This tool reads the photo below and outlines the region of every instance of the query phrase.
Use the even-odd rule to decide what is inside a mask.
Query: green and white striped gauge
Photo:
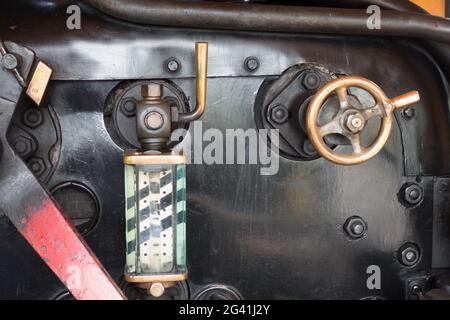
[[[170,282],[180,281],[186,279],[186,202],[185,169],[186,157],[176,154],[150,155],[144,154],[133,153],[124,155],[125,167],[126,221],[126,232],[127,252],[125,276],[126,281],[141,283]]]

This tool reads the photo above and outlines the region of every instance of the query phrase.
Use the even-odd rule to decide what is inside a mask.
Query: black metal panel
[[[289,66],[303,62],[320,63],[337,72],[360,75],[376,81],[391,97],[416,88],[423,98],[416,108],[415,116],[409,120],[397,113],[397,122],[387,146],[376,158],[361,166],[341,167],[320,159],[309,162],[298,162],[281,158],[278,175],[261,177],[259,165],[190,165],[187,172],[188,188],[188,262],[192,294],[209,283],[222,283],[234,286],[246,298],[289,298],[356,299],[375,295],[387,298],[404,298],[406,278],[431,272],[432,265],[440,267],[449,267],[444,255],[448,248],[439,242],[448,238],[448,230],[435,224],[433,245],[433,212],[439,221],[445,221],[445,199],[438,201],[448,188],[445,179],[435,181],[433,176],[449,173],[449,155],[448,95],[439,70],[423,51],[410,43],[395,43],[389,40],[357,37],[318,37],[195,31],[134,26],[109,20],[99,20],[89,11],[83,11],[82,30],[70,31],[65,28],[65,2],[53,8],[52,1],[43,1],[33,9],[23,10],[8,19],[0,19],[1,37],[29,46],[55,69],[54,79],[49,88],[48,101],[55,111],[61,130],[61,153],[57,167],[47,185],[49,189],[68,181],[78,182],[93,191],[99,201],[100,215],[98,223],[85,239],[115,279],[119,281],[123,271],[125,254],[123,172],[122,151],[110,136],[103,120],[108,95],[119,83],[118,79],[171,78],[193,102],[195,94],[193,46],[196,40],[210,41],[210,74],[206,112],[203,118],[203,129],[216,128],[220,130],[256,128],[253,111],[257,92],[267,75],[277,76]],[[52,298],[64,291],[63,287],[3,217],[0,218],[0,298]],[[397,251],[405,242],[414,242],[420,247],[422,255],[419,264],[413,267],[404,267],[398,262]],[[368,226],[366,238],[350,241],[342,229],[346,219],[354,215],[362,216]],[[424,189],[424,200],[414,208],[405,207],[400,200],[402,185],[417,182]],[[366,268],[371,265],[381,266],[383,288],[371,292],[366,286]],[[168,74],[162,63],[170,57],[176,57],[184,65],[178,74]],[[261,67],[252,74],[243,67],[246,56],[258,56]],[[1,13],[20,8],[26,1],[5,1],[0,4]]]
[[[382,272],[383,288],[376,294],[388,298],[399,298],[403,296],[403,279],[412,272],[431,269],[431,243],[433,186],[432,179],[424,178],[421,183],[424,189],[425,199],[419,207],[409,210],[400,203],[397,194],[405,181],[403,177],[403,159],[400,134],[397,127],[388,144],[379,156],[367,164],[348,168],[336,166],[322,159],[311,162],[298,162],[281,159],[279,174],[272,176],[261,176],[258,165],[189,165],[188,170],[188,261],[193,287],[219,282],[233,285],[247,298],[360,298],[374,294],[366,289],[366,268],[373,264],[380,265]],[[118,82],[54,82],[49,93],[51,97],[50,102],[58,116],[62,130],[62,151],[58,167],[48,185],[49,189],[65,181],[80,182],[92,190],[100,200],[101,212],[99,223],[87,237],[88,242],[111,273],[118,281],[123,270],[124,259],[122,151],[114,145],[103,123],[103,109],[108,93]],[[254,128],[253,109],[254,96],[263,78],[220,78],[209,80],[209,107],[204,116],[203,129]],[[10,234],[8,244],[1,247],[2,255],[10,257],[2,263],[2,274],[9,274],[1,283],[6,299],[19,286],[30,286],[41,289],[20,291],[16,297],[33,298],[51,297],[57,293],[54,277],[32,253],[23,258],[21,254],[27,252],[26,244],[15,236]],[[406,241],[414,241],[424,252],[420,265],[414,268],[402,268],[396,258],[396,250]],[[367,238],[356,241],[349,241],[341,226],[351,215],[360,215],[368,224]],[[177,83],[187,94],[192,93],[193,81],[185,80]],[[222,92],[230,92],[239,87],[240,93],[223,96]],[[30,279],[31,269],[44,275]],[[10,272],[15,259],[25,259]]]
[[[434,217],[433,240],[433,268],[440,269],[450,269],[450,257],[447,252],[450,252],[450,177],[438,177],[435,182],[434,195],[435,200],[434,205]]]

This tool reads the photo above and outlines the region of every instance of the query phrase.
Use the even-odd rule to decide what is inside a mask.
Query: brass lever
[[[179,118],[180,122],[189,122],[194,121],[200,118],[203,114],[205,109],[206,101],[207,79],[208,50],[208,42],[197,42],[195,46],[196,66],[196,106],[194,110],[190,112],[186,113],[180,114]]]

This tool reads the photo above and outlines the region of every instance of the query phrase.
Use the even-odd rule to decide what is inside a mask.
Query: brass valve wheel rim
[[[370,80],[356,76],[344,76],[330,82],[317,92],[310,104],[307,111],[306,120],[307,131],[311,142],[318,152],[326,159],[334,163],[342,165],[356,165],[367,161],[374,157],[385,145],[392,129],[392,115],[393,107],[391,101],[385,94],[381,88]],[[319,128],[317,121],[319,113],[323,105],[331,94],[335,92],[339,95],[338,90],[347,90],[351,87],[357,87],[365,90],[371,94],[377,103],[373,108],[378,108],[382,109],[382,120],[379,132],[376,138],[369,146],[359,153],[344,154],[335,152],[328,147],[325,143],[322,136],[319,132]],[[356,132],[355,136],[360,134]]]

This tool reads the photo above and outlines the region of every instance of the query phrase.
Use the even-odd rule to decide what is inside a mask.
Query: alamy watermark
[[[70,30],[80,30],[81,28],[81,8],[77,5],[71,5],[67,7],[66,12],[69,16],[66,20],[66,27]]]
[[[367,28],[370,30],[380,30],[381,28],[381,9],[379,6],[375,5],[370,5],[367,9],[367,14],[370,14],[366,22]]]
[[[177,141],[183,137],[183,141],[175,149],[182,149],[187,156],[189,163],[196,164],[205,164],[210,165],[217,164],[260,165],[260,175],[274,175],[278,173],[279,167],[279,130],[275,129],[268,130],[251,128],[247,129],[225,129],[224,131],[214,128],[209,128],[203,131],[203,125],[202,121],[195,121],[191,126],[193,130],[177,129],[172,135],[172,140]]]
[[[379,266],[377,265],[371,265],[367,267],[366,272],[369,276],[366,281],[366,285],[369,290],[380,290],[381,288],[381,270]]]

